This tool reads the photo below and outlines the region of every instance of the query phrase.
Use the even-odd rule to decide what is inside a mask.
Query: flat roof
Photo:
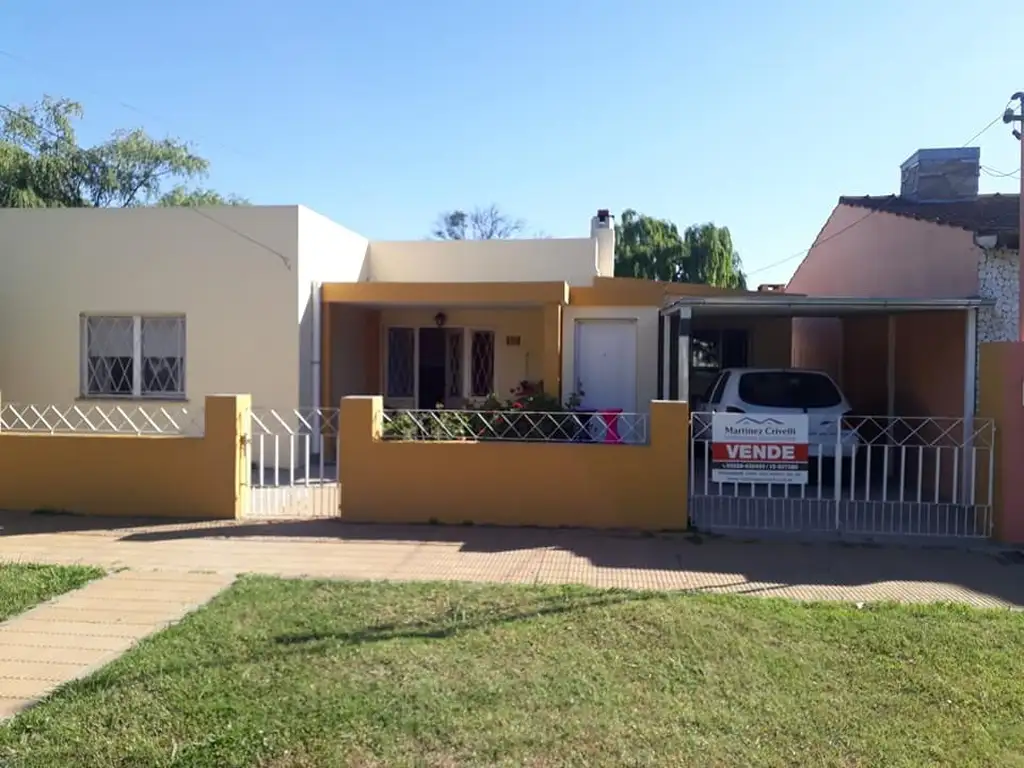
[[[671,299],[665,303],[661,314],[673,314],[683,308],[690,308],[694,316],[721,315],[749,315],[787,317],[833,317],[860,314],[891,314],[928,311],[945,311],[965,310],[994,305],[994,300],[977,297],[951,298],[914,298],[896,297],[888,298],[813,296],[793,294],[766,293],[762,294],[703,296],[689,296]]]

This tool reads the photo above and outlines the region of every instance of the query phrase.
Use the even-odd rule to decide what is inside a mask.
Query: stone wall
[[[983,298],[995,299],[995,306],[980,308],[978,318],[978,343],[1009,341],[1018,341],[1019,325],[1019,290],[1020,256],[1018,251],[1004,250],[983,250],[979,262],[979,295]]]
[[[981,308],[978,313],[977,336],[978,345],[989,342],[1017,341],[1019,336],[1019,299],[1020,255],[1018,251],[982,249],[979,261],[979,297],[995,299],[995,306]],[[980,366],[976,371],[975,393],[977,409],[980,397]]]

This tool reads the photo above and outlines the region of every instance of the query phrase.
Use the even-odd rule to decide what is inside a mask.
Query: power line
[[[1020,167],[1010,172],[1003,172],[985,165],[980,166],[980,170],[990,176],[998,178],[1014,178],[1019,180]]]
[[[775,268],[798,258],[806,256],[812,248],[825,243],[845,233],[876,213],[885,212],[884,207],[872,209],[862,216],[843,228],[825,238],[816,241],[809,247],[777,261],[747,273],[747,277]],[[1003,119],[1003,111],[1000,114],[962,144],[962,148],[968,146]],[[1012,103],[1008,100],[1007,107]]]
[[[238,230],[226,223],[204,212],[193,206],[174,206],[178,209],[185,209],[207,220],[264,249],[280,259],[287,269],[291,270],[291,258],[266,244]],[[79,146],[66,137],[41,124],[36,120],[20,111],[16,110],[5,104],[0,104],[1,110],[19,119],[24,120],[38,129],[60,141],[69,143],[73,151],[81,156],[89,157],[89,151]]]

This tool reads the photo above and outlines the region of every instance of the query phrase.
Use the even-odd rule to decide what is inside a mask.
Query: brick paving
[[[0,561],[98,565],[119,571],[0,624],[0,719],[14,715],[64,682],[87,675],[120,655],[141,639],[177,621],[224,589],[239,572],[346,579],[453,580],[530,584],[576,584],[633,589],[677,589],[811,600],[928,602],[951,601],[982,607],[1024,608],[1024,555],[995,549],[921,548],[739,541],[686,535],[646,536],[610,532],[463,527],[351,525],[335,520],[247,523],[180,523],[0,513]]]
[[[925,548],[759,541],[751,542],[685,535],[647,536],[590,531],[469,527],[354,525],[337,520],[183,523],[0,513],[0,560],[57,563],[86,563],[112,568],[182,572],[205,571],[230,576],[241,572],[348,579],[457,580],[531,584],[569,583],[634,589],[683,589],[816,600],[877,601],[954,601],[979,606],[1024,607],[1024,557],[992,549],[972,551],[950,547]]]
[[[0,624],[0,720],[14,715],[64,683],[87,675],[113,660],[143,638],[179,620],[230,584],[231,575],[170,572],[121,571],[90,583],[80,589],[58,597]]]

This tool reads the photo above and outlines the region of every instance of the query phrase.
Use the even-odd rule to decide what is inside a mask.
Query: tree
[[[175,138],[154,139],[140,129],[116,131],[105,141],[89,148],[78,145],[73,123],[83,117],[82,105],[70,100],[45,97],[40,103],[14,108],[0,107],[0,205],[7,207],[129,207],[151,205],[245,204],[240,197],[224,197],[209,190],[188,188],[185,184],[206,177],[209,162],[195,153],[189,144]],[[177,182],[169,192],[162,191],[167,182]]]
[[[188,206],[204,206],[227,205],[237,206],[250,204],[247,199],[234,195],[225,196],[213,190],[202,188],[190,190],[182,185],[177,185],[159,198],[157,205],[165,207],[177,206],[181,207]]]
[[[669,221],[639,214],[634,210],[628,209],[622,212],[616,234],[615,261],[615,276],[677,282],[687,282],[685,246],[675,224]]]
[[[728,228],[707,224],[690,226],[681,234],[673,221],[651,217],[627,208],[621,215],[616,240],[615,276],[677,282],[701,283],[726,288],[745,288],[745,283],[740,256],[733,247]]]
[[[716,227],[712,222],[688,227],[684,234],[684,243],[687,254],[690,282],[700,283],[725,288],[746,288],[746,282],[739,253],[734,250],[730,232],[727,227]]]
[[[522,233],[526,227],[525,221],[510,216],[501,211],[497,205],[493,204],[485,208],[478,207],[469,212],[458,209],[440,213],[431,235],[438,240],[461,240],[474,239],[481,240],[513,238]]]

